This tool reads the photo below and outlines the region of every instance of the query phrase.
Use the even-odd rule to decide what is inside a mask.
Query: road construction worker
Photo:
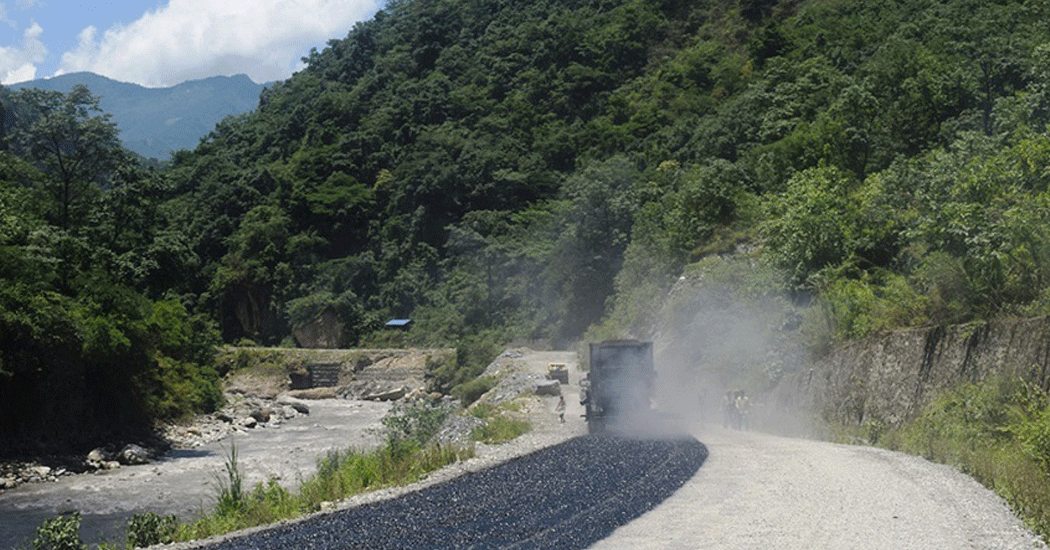
[[[731,390],[727,390],[723,396],[722,411],[724,428],[735,427],[738,425],[737,418],[737,411],[735,401],[735,392]]]
[[[749,429],[749,411],[750,405],[749,400],[746,394],[742,389],[736,393],[734,404],[736,412],[737,426],[738,429],[746,430]]]

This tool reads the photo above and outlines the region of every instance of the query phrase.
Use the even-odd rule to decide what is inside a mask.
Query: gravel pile
[[[707,447],[692,438],[645,440],[608,436],[585,436],[549,447],[482,471],[468,474],[403,496],[322,515],[214,543],[203,548],[218,550],[276,549],[429,549],[433,548],[482,549],[493,548],[538,549],[542,548],[583,549],[609,535],[615,529],[658,505],[693,476],[707,457]]]

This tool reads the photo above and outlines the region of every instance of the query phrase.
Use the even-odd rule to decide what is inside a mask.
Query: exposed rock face
[[[871,421],[896,425],[915,414],[936,395],[963,382],[976,382],[996,373],[1019,376],[1046,389],[1050,388],[1050,318],[1039,318],[895,331],[874,336],[844,346],[809,369],[805,369],[782,380],[774,395],[779,403],[813,410],[829,420],[851,424],[859,424]]]
[[[262,284],[246,284],[233,298],[233,314],[245,334],[257,339],[262,335],[271,333],[276,315],[270,304],[269,293]]]
[[[348,347],[350,344],[345,325],[334,312],[325,311],[312,321],[293,329],[293,335],[296,342],[300,347],[307,348],[334,349]]]

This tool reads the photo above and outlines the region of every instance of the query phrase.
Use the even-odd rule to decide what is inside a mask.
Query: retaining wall
[[[783,378],[771,397],[781,407],[804,407],[828,420],[848,424],[859,424],[871,421],[896,425],[913,415],[939,393],[963,382],[975,382],[997,373],[1021,376],[1045,389],[1050,389],[1050,317],[1001,321],[894,331],[870,337],[842,347],[809,368],[803,368]]]

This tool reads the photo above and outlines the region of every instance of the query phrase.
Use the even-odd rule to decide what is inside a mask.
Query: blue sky
[[[0,0],[0,83],[7,84],[87,70],[120,81],[153,87],[173,85],[184,81],[218,75],[246,74],[258,83],[284,79],[303,67],[300,60],[313,46],[321,50],[330,38],[344,38],[356,22],[372,18],[384,0],[166,0],[146,1],[120,0],[89,3],[70,0]]]

